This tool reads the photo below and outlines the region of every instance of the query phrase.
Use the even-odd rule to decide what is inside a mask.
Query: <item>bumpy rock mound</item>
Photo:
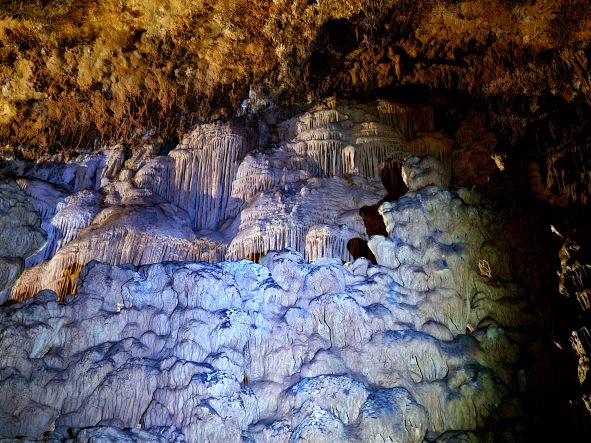
[[[82,441],[92,435],[116,435],[132,439],[184,437],[187,441],[370,441],[420,442],[425,439],[470,437],[472,431],[502,428],[511,432],[521,416],[519,387],[529,378],[521,356],[522,336],[514,331],[532,321],[524,311],[525,299],[506,266],[508,258],[495,229],[502,222],[471,193],[430,186],[407,194],[398,205],[383,205],[391,236],[371,243],[380,266],[361,258],[344,266],[339,261],[324,259],[309,265],[296,251],[273,252],[264,257],[260,265],[247,261],[208,263],[168,263],[135,268],[92,263],[83,270],[78,294],[59,303],[51,291],[1,310],[0,373],[0,435],[9,437],[21,435],[63,438],[70,428]],[[480,258],[488,261],[490,273],[478,268]],[[138,428],[145,430],[124,433],[116,428]],[[407,225],[392,225],[391,220],[408,220]]]

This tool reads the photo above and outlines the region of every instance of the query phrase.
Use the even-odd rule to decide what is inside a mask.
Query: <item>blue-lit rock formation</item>
[[[377,441],[420,442],[426,439],[478,438],[495,429],[519,437],[524,389],[532,375],[524,354],[523,326],[535,324],[527,293],[515,280],[511,266],[511,245],[501,236],[508,226],[478,193],[464,189],[451,191],[441,187],[446,180],[443,168],[432,160],[411,159],[404,170],[411,190],[396,203],[381,207],[390,236],[374,238],[370,243],[379,265],[360,259],[344,265],[337,259],[321,259],[308,264],[300,253],[290,250],[268,253],[259,265],[247,260],[211,264],[203,262],[173,262],[139,267],[110,265],[92,262],[83,268],[77,294],[59,303],[51,290],[0,310],[0,437],[28,436],[62,439],[70,435],[87,442],[90,438],[176,441]]]
[[[13,287],[0,298],[21,300],[45,289],[54,290],[61,297],[75,292],[75,281],[83,265],[94,260],[116,265],[123,264],[143,265],[175,260],[219,262],[223,260],[258,259],[270,250],[289,248],[297,250],[309,261],[328,257],[351,261],[348,241],[354,238],[366,241],[369,237],[359,210],[376,204],[387,195],[380,176],[387,162],[400,161],[410,155],[432,155],[442,163],[442,171],[450,175],[452,139],[433,130],[433,109],[428,106],[413,106],[382,100],[362,104],[330,99],[305,112],[269,127],[262,120],[256,128],[245,118],[223,123],[197,125],[168,155],[160,155],[154,146],[145,146],[132,152],[119,145],[67,162],[12,162],[5,168],[27,195],[32,205],[39,213],[48,238],[45,248],[25,262],[26,268]],[[484,153],[490,163],[490,153]]]

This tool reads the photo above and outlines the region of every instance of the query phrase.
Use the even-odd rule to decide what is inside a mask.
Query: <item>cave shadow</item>
[[[362,217],[366,230],[367,237],[370,238],[374,235],[389,236],[382,216],[379,213],[379,207],[386,202],[395,202],[403,195],[408,192],[408,188],[404,182],[402,175],[402,167],[403,161],[399,160],[387,159],[380,172],[380,178],[387,192],[385,196],[375,205],[365,206],[359,209],[359,215]],[[371,251],[368,245],[368,242],[360,238],[354,238],[348,241],[347,247],[354,260],[360,257],[365,257],[373,263],[377,263],[375,256]]]

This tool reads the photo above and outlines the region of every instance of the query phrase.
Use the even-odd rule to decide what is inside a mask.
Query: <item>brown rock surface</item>
[[[48,149],[62,148],[69,151],[113,140],[132,140],[153,129],[165,141],[174,141],[178,130],[201,118],[210,119],[234,113],[244,98],[258,108],[272,101],[299,102],[328,94],[366,91],[400,85],[415,85],[464,93],[491,101],[491,118],[503,128],[515,130],[543,115],[538,109],[550,100],[565,106],[591,97],[591,81],[588,68],[591,16],[587,0],[493,1],[398,0],[320,1],[254,0],[220,1],[66,1],[22,2],[3,0],[0,19],[0,81],[3,85],[0,97],[0,140],[23,155],[35,157]]]

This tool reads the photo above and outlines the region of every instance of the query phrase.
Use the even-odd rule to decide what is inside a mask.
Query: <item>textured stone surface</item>
[[[188,441],[236,441],[243,437],[259,441],[393,441],[416,442],[447,435],[446,431],[479,431],[499,427],[513,433],[513,420],[521,421],[520,390],[530,373],[521,358],[522,338],[516,331],[532,321],[524,307],[527,297],[513,281],[506,251],[496,229],[501,223],[476,193],[463,190],[453,192],[432,185],[408,193],[396,204],[382,206],[390,236],[373,238],[370,244],[380,265],[372,265],[364,258],[344,266],[337,260],[323,259],[309,265],[296,251],[271,252],[258,264],[247,261],[208,263],[169,263],[140,267],[115,267],[93,262],[83,269],[78,294],[58,303],[55,294],[46,291],[23,303],[0,309],[0,359],[1,375],[0,436],[64,435],[69,428],[93,428],[77,433],[80,442],[96,434],[124,439],[118,428],[140,428],[150,433],[126,432],[125,437],[138,442],[157,435],[182,436]],[[493,277],[479,274],[478,259],[488,259]]]
[[[25,260],[31,256],[44,245],[46,239],[41,227],[39,215],[15,182],[0,182],[0,304],[5,300],[5,290],[11,287],[24,268]]]
[[[180,127],[187,129],[197,118],[214,119],[234,114],[238,108],[264,110],[273,101],[304,101],[337,93],[360,92],[403,85],[415,85],[483,99],[492,108],[480,107],[509,137],[518,137],[527,125],[534,125],[556,106],[562,109],[590,100],[589,51],[591,26],[588,0],[539,0],[532,2],[497,0],[422,0],[290,1],[246,0],[224,1],[144,0],[87,2],[82,0],[31,2],[5,0],[0,32],[4,45],[0,53],[2,91],[0,95],[0,143],[35,158],[54,146],[70,151],[110,140],[139,142],[149,133],[172,140]]]
[[[24,264],[27,268],[12,290],[12,298],[21,300],[44,289],[52,289],[62,296],[75,292],[75,281],[83,265],[93,260],[114,264],[142,265],[174,260],[202,260],[211,262],[249,258],[257,261],[270,250],[289,247],[300,251],[309,262],[325,256],[351,260],[348,242],[354,238],[364,242],[369,238],[359,209],[378,204],[386,195],[384,171],[391,162],[401,161],[410,154],[434,156],[420,161],[425,179],[441,174],[434,184],[447,185],[452,169],[452,139],[434,131],[432,107],[377,100],[363,104],[344,100],[328,99],[310,110],[271,126],[254,126],[247,117],[223,123],[197,125],[169,155],[159,155],[153,144],[131,152],[118,145],[68,163],[32,163],[15,161],[6,166],[6,172],[18,178],[18,183],[42,217],[42,226],[48,236],[47,246]]]
[[[590,323],[584,271],[589,260],[580,258],[590,243],[575,236],[588,228],[591,175],[589,124],[591,116],[591,78],[590,74],[591,4],[588,0],[418,0],[294,1],[280,0],[192,1],[176,0],[32,1],[5,0],[0,9],[0,168],[2,179],[15,179],[40,214],[47,246],[27,257],[9,251],[0,261],[0,287],[8,285],[27,267],[11,296],[30,297],[43,287],[56,289],[61,296],[75,291],[83,264],[94,258],[114,263],[186,259],[252,258],[257,261],[271,247],[292,246],[312,260],[318,255],[333,255],[345,260],[362,255],[374,259],[366,244],[368,234],[386,234],[375,204],[382,195],[370,181],[384,158],[383,140],[399,154],[449,152],[443,173],[456,186],[480,186],[496,202],[518,201],[505,216],[516,225],[530,224],[516,233],[543,253],[527,253],[519,240],[497,241],[509,233],[497,232],[452,275],[421,276],[447,264],[434,260],[444,247],[463,248],[463,244],[436,230],[440,224],[430,209],[420,210],[416,201],[386,209],[392,233],[414,247],[384,237],[373,242],[392,263],[398,279],[428,287],[455,284],[462,277],[506,281],[507,275],[538,274],[537,283],[529,287],[536,308],[553,299],[567,308],[546,310],[546,328],[529,332],[557,349],[566,368],[551,375],[542,395],[531,400],[551,405],[538,419],[539,439],[563,440],[565,430],[590,429],[588,360]],[[278,130],[277,122],[293,116],[325,96],[373,97],[377,94],[416,102],[419,97],[435,105],[432,122],[423,108],[381,103],[378,118],[342,120],[339,111],[302,114]],[[470,193],[452,192],[443,199],[418,186],[416,198],[450,208],[450,224],[457,227],[477,201]],[[1,212],[0,246],[33,239],[39,223],[7,223],[20,209]],[[183,133],[200,123],[238,115],[243,115],[259,139],[254,147],[240,125],[199,126],[203,131],[168,155]],[[500,439],[491,431],[455,431],[441,434],[441,441]],[[44,161],[4,177],[3,170],[13,157]],[[403,228],[406,218],[434,230],[431,237],[412,236]],[[468,297],[475,284],[469,281],[462,284],[468,312],[478,311],[480,297]],[[466,321],[465,330],[482,328],[507,314],[504,307],[494,318]],[[431,322],[422,329],[439,338],[450,337],[447,326]],[[79,434],[123,438],[128,431],[97,429]],[[541,372],[546,366],[541,347],[526,346]],[[427,258],[413,257],[415,242],[431,244]],[[559,419],[581,409],[585,426],[574,426],[575,420]],[[116,143],[124,145],[109,152],[72,157]],[[510,264],[499,266],[498,255],[516,251]],[[564,239],[576,241],[577,252],[566,242],[560,261],[558,251]],[[338,176],[352,171],[367,181]],[[318,421],[337,426],[331,417],[319,416]],[[309,204],[308,190],[323,204]],[[304,426],[302,435],[312,438],[314,433]],[[554,246],[548,230],[559,233]],[[506,307],[513,298],[503,296],[501,305]],[[216,192],[201,194],[203,187]]]

